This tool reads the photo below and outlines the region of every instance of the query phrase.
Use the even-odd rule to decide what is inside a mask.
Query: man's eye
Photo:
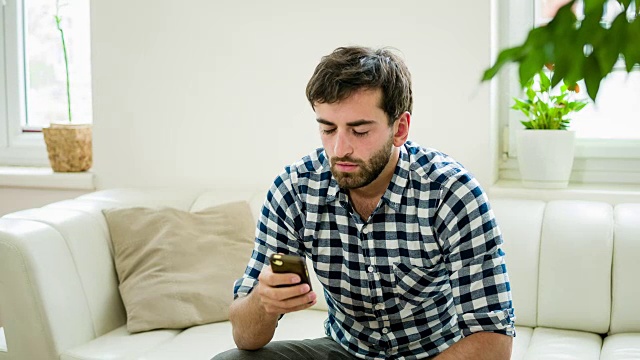
[[[322,134],[327,135],[329,135],[335,132],[336,129],[322,129]]]
[[[359,132],[354,130],[353,133],[355,136],[359,137],[363,137],[367,135],[368,133],[368,131],[364,132]]]

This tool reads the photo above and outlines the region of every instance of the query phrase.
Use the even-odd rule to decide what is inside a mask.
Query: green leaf
[[[588,103],[586,102],[579,102],[575,104],[574,112],[576,112],[582,110]]]
[[[587,92],[590,98],[595,101],[600,85],[603,75],[600,71],[600,67],[597,59],[595,56],[591,56],[586,59],[584,66],[585,82]]]
[[[614,47],[619,55],[623,50],[627,41],[627,32],[630,25],[626,17],[626,13],[621,13],[616,17],[612,23],[611,27],[607,33],[607,39],[616,45]]]
[[[571,24],[572,27],[575,23],[577,19],[574,12],[573,13],[572,7],[576,1],[573,0],[568,3],[562,6],[556,13],[553,19],[549,22],[548,26],[552,29],[555,29],[556,27],[565,28],[567,24]],[[598,0],[596,1],[602,1]]]
[[[632,1],[635,1],[633,0],[615,0],[619,3],[624,6],[625,9],[627,9]]]
[[[538,105],[538,107],[541,113],[548,113],[549,111],[549,105],[547,103],[543,102],[539,102]]]
[[[621,13],[616,18],[612,24],[611,28],[607,30],[602,28],[598,30],[602,35],[597,44],[594,44],[594,50],[593,55],[597,57],[598,62],[600,66],[600,72],[603,74],[607,74],[611,72],[615,64],[619,59],[625,45],[626,37],[627,33],[626,29],[627,21],[625,13]]]
[[[640,18],[636,18],[636,19],[628,25],[627,32],[626,45],[623,53],[625,60],[627,72],[630,72],[635,64],[640,62]]]
[[[535,75],[540,69],[544,64],[544,57],[541,52],[533,52],[528,54],[520,64],[519,73],[520,85],[525,86],[528,81],[535,76]]]
[[[535,91],[529,86],[527,86],[526,94],[529,101],[533,101],[535,97]]]
[[[562,69],[566,68],[566,74],[564,77],[565,83],[571,84],[575,83],[580,80],[583,79],[584,75],[583,70],[584,62],[586,58],[581,48],[579,49],[575,46],[571,46],[566,49],[566,54],[560,59],[556,65],[558,69]]]
[[[555,68],[551,83],[554,87],[564,79],[568,79],[572,82],[582,79],[582,63],[584,59],[583,46],[583,41],[578,40],[580,30],[577,27],[577,19],[570,6],[560,8],[554,20],[549,24],[553,23],[553,36],[554,48]]]
[[[541,91],[545,92],[549,90],[551,83],[550,79],[549,78],[544,70],[542,70],[538,72],[540,83]]]
[[[583,0],[584,6],[584,10],[585,14],[590,14],[595,12],[599,12],[600,14],[600,18],[602,17],[602,13],[606,0]]]
[[[538,50],[548,41],[550,33],[546,27],[531,29],[523,47],[523,56],[520,62],[519,73],[519,77],[521,86],[525,87],[528,81],[533,78],[536,73],[538,73],[545,63],[546,58],[544,52]]]
[[[513,107],[518,106],[521,108],[529,108],[531,107],[531,103],[520,100],[522,99],[514,98],[515,103]]]
[[[482,78],[482,81],[486,81],[492,79],[506,63],[511,62],[516,62],[521,59],[524,46],[519,46],[517,47],[509,48],[504,50],[500,52],[496,61],[494,65],[490,68],[485,71]]]
[[[534,129],[533,125],[531,121],[521,121],[521,125],[522,124],[524,125],[526,129]]]
[[[526,102],[521,100],[517,98],[514,98],[515,103],[514,104],[511,108],[512,109],[521,111],[525,116],[530,117],[531,115],[530,111],[531,111],[532,104],[530,102]]]
[[[619,58],[619,54],[618,50],[614,48],[614,46],[610,41],[605,43],[601,44],[598,48],[594,49],[592,56],[594,56],[598,59],[598,63],[600,67],[600,73],[605,74],[610,73]]]
[[[554,70],[551,80],[551,87],[553,88],[562,81],[562,80],[565,76],[568,70],[567,67],[555,67]]]

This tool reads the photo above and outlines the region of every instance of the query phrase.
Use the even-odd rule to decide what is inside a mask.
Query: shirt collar
[[[332,202],[336,200],[338,196],[337,196],[340,191],[339,185],[333,176],[332,175],[328,188],[326,201],[328,202]]]
[[[382,197],[382,200],[390,207],[397,211],[399,211],[401,203],[408,181],[411,164],[409,159],[409,155],[404,145],[400,147],[399,159],[390,183]],[[332,202],[343,196],[347,199],[347,194],[343,191],[342,191],[337,182],[332,175],[328,188],[326,200],[328,202]],[[324,159],[324,171],[330,171],[330,161],[323,151]]]
[[[402,200],[404,196],[409,177],[411,164],[407,151],[404,145],[400,147],[399,159],[391,180],[382,198],[382,200],[386,202],[388,206],[392,208],[396,211],[399,211]]]

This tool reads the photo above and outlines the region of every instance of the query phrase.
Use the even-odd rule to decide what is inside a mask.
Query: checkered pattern
[[[514,319],[509,282],[501,248],[502,237],[486,198],[477,181],[459,164],[445,154],[407,142],[401,149],[399,161],[391,182],[381,200],[369,219],[362,219],[353,209],[346,194],[332,177],[325,153],[321,148],[289,167],[275,180],[263,207],[257,229],[255,247],[244,276],[235,282],[234,293],[237,298],[248,295],[256,284],[259,273],[272,253],[295,253],[311,258],[329,307],[325,332],[357,357],[383,359],[418,359],[436,355],[463,337],[479,331],[489,331],[515,336]]]

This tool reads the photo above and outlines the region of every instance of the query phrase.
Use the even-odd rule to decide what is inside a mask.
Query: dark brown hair
[[[375,49],[364,47],[353,46],[336,48],[330,55],[322,57],[307,85],[306,96],[312,107],[317,103],[334,103],[345,99],[355,92],[362,89],[382,89],[382,96],[380,107],[389,116],[389,126],[405,111],[411,112],[413,103],[410,72],[402,59],[387,48]]]

